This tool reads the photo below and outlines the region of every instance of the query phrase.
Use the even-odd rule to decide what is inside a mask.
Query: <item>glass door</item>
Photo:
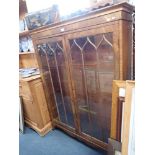
[[[36,53],[39,66],[39,68],[42,79],[45,91],[45,94],[47,99],[49,111],[53,114],[51,114],[52,116],[52,118],[57,118],[58,116],[56,106],[54,103],[55,102],[53,94],[52,85],[50,77],[50,72],[48,67],[48,63],[47,61],[45,52],[43,51],[41,47],[42,43],[38,43],[36,50],[37,51]]]
[[[52,92],[53,92],[54,102],[56,104],[58,116],[58,120],[63,123],[73,128],[75,128],[73,111],[72,109],[71,96],[69,86],[69,77],[68,70],[66,66],[65,50],[64,49],[63,45],[62,40],[58,40],[55,38],[49,39],[48,40],[41,44],[38,44],[39,51],[44,55],[45,55],[45,59],[43,63],[46,64],[47,64],[49,73],[50,73],[50,77]]]
[[[99,29],[97,30],[92,30],[68,35],[67,38],[68,53],[70,56],[71,71],[71,75],[73,82],[73,86],[75,99],[75,103],[78,110],[78,116],[80,128],[79,132],[84,135],[86,134],[91,136],[91,137],[107,143],[110,135],[111,113],[112,84],[112,80],[114,79],[115,73],[115,57],[113,45],[113,32],[111,31],[107,32]]]

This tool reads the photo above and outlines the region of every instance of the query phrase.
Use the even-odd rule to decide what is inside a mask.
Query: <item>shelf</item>
[[[21,37],[24,36],[29,35],[29,31],[27,30],[26,30],[22,32],[19,32],[19,36]]]
[[[88,62],[86,63],[85,61],[84,65],[85,67],[88,66],[97,66],[97,63],[95,62],[96,63],[92,62]],[[72,66],[76,66],[74,67],[78,66],[76,67],[81,66],[79,67],[83,66],[81,62],[81,64],[76,62],[77,63],[73,62],[72,61]],[[99,66],[103,65],[101,64],[109,63],[113,63],[113,61],[103,61],[99,63]]]
[[[35,54],[35,52],[33,51],[29,52],[20,52],[19,55],[23,55],[30,54]]]

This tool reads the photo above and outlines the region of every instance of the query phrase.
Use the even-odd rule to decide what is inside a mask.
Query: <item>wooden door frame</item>
[[[73,98],[72,90],[71,85],[70,73],[69,68],[67,55],[65,45],[65,38],[61,35],[57,35],[59,36],[54,36],[54,37],[52,36],[47,38],[43,38],[41,39],[35,40],[35,47],[39,44],[49,43],[50,42],[54,42],[61,41],[63,46],[64,52],[65,65],[66,67],[65,66],[67,73],[67,77],[69,92],[71,99],[71,103],[70,101],[71,105],[71,108],[73,113],[74,119],[75,129],[76,129],[78,125],[77,124],[76,117],[76,113],[74,109]],[[51,83],[53,83],[52,76],[51,72],[49,70],[50,74],[50,79],[52,80]],[[48,63],[47,57],[46,59],[47,63]],[[38,59],[39,61],[39,57],[38,55]],[[54,90],[54,88],[52,85],[53,89]],[[38,49],[35,50],[38,51]],[[52,93],[56,94],[54,92]],[[49,66],[48,67],[49,69]],[[43,79],[43,76],[42,77]]]
[[[73,79],[73,73],[72,64],[71,55],[69,51],[70,51],[69,39],[71,39],[81,37],[88,36],[89,33],[89,36],[94,35],[106,33],[112,32],[113,34],[113,43],[114,61],[114,79],[119,79],[120,75],[119,71],[120,67],[121,63],[120,65],[119,45],[119,41],[118,24],[117,26],[118,22],[119,21],[114,22],[112,22],[114,23],[110,25],[110,24],[101,25],[97,25],[96,28],[94,27],[88,30],[84,30],[82,29],[77,32],[74,32],[67,34],[64,35],[65,41],[65,45],[67,53],[69,65],[71,83],[73,90],[72,89],[74,96],[74,106],[77,114],[78,126],[78,134],[82,135],[81,134],[80,123],[80,119],[78,113],[78,108],[76,102],[75,85]]]
[[[128,153],[129,147],[128,149],[129,141],[130,127],[131,111],[131,107],[133,106],[132,103],[132,89],[135,88],[135,82],[133,81],[128,81],[130,80],[126,81],[126,89],[125,102],[123,120],[122,136],[122,151],[121,149],[122,155],[128,155]]]
[[[135,86],[135,81],[129,81],[131,80],[124,81],[120,81],[116,80],[116,82],[114,79],[113,84],[113,90],[112,107],[112,115],[111,120],[112,118],[111,125],[111,136],[109,140],[108,147],[109,155],[113,155],[114,154],[115,146],[114,142],[120,143],[121,145],[121,150],[119,149],[122,155],[127,155],[128,153],[129,138],[130,126],[131,111],[132,101],[131,103],[132,97],[132,90]],[[122,132],[122,138],[121,143],[118,141],[117,136],[119,131],[117,131],[117,116],[118,110],[117,112],[118,101],[117,99],[119,95],[119,89],[121,88],[125,88],[125,101],[123,109]]]
[[[118,135],[120,131],[117,131],[118,117],[118,107],[117,109],[119,102],[118,104],[119,90],[120,88],[124,88],[124,90],[126,86],[126,82],[121,80],[113,80],[112,91],[112,101],[111,116],[111,129],[110,138],[115,139],[113,140],[118,140]]]

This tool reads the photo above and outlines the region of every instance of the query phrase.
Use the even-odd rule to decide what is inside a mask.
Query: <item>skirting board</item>
[[[29,121],[27,120],[25,120],[26,125],[31,128],[35,130],[40,136],[45,136],[50,130],[51,132],[52,128],[53,130],[51,121],[47,124],[41,129],[40,129]]]

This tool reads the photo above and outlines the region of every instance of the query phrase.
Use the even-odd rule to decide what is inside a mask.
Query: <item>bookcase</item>
[[[70,19],[32,30],[30,34],[33,40],[38,62],[45,88],[45,93],[47,93],[52,102],[51,103],[52,110],[51,114],[53,117],[53,127],[58,127],[74,137],[75,137],[91,145],[107,150],[107,145],[111,130],[112,81],[115,80],[124,80],[131,79],[131,64],[132,42],[132,15],[134,11],[134,7],[127,3],[121,3],[96,10],[81,16]],[[57,115],[53,115],[55,110]]]

